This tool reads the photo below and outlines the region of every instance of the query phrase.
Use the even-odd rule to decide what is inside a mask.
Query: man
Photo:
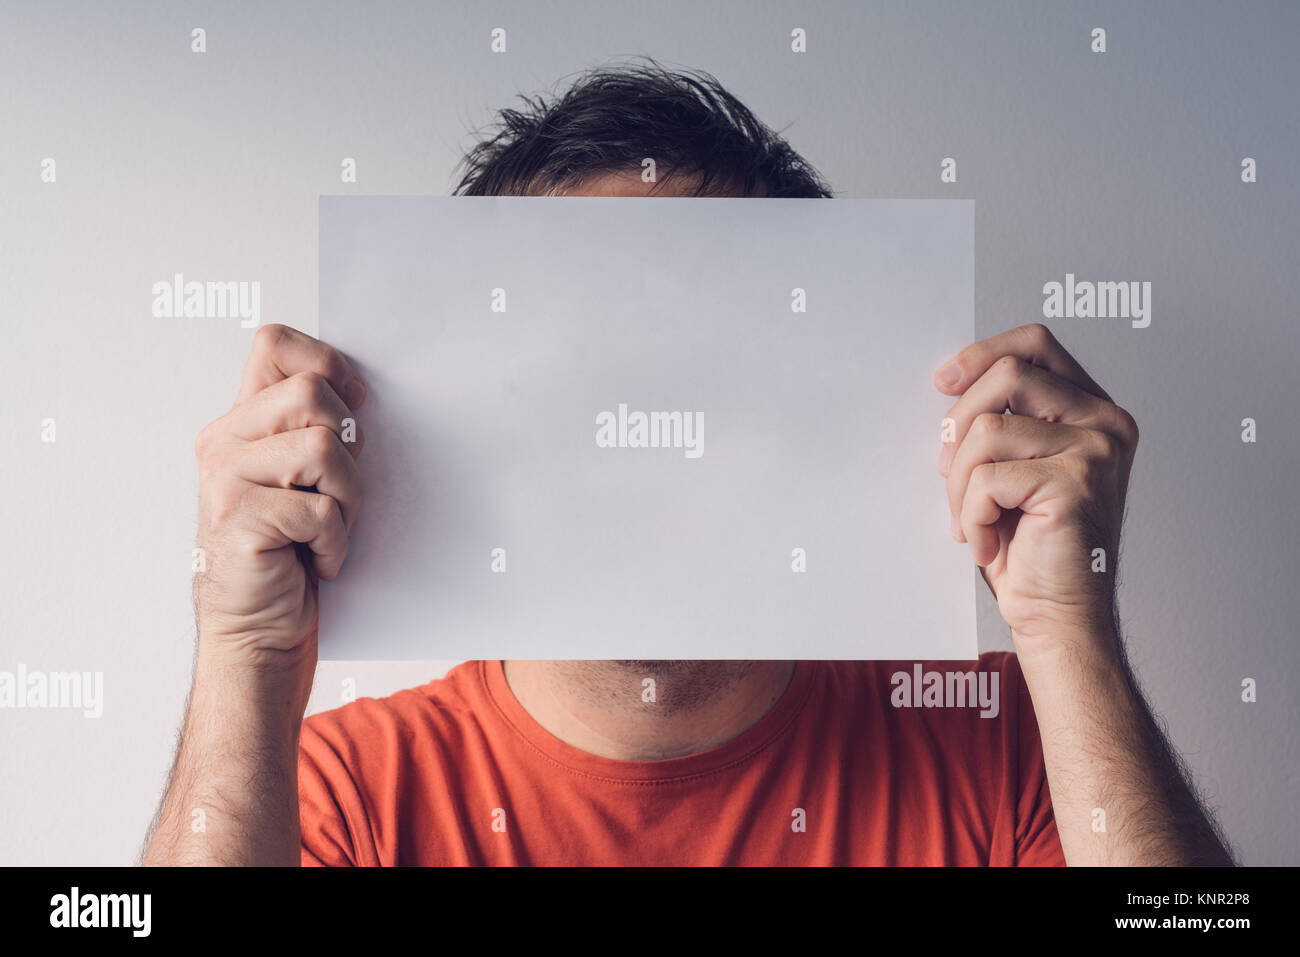
[[[939,455],[955,540],[968,546],[1010,627],[1017,654],[988,654],[957,669],[998,678],[998,715],[985,719],[977,708],[895,708],[891,675],[912,663],[728,661],[471,661],[426,686],[303,719],[316,659],[317,580],[337,577],[361,506],[360,445],[340,441],[341,423],[364,405],[365,387],[345,358],[322,342],[278,325],[259,329],[235,406],[201,433],[196,448],[201,476],[200,541],[210,558],[197,586],[198,646],[194,682],[176,762],[145,858],[146,863],[306,864],[1230,864],[1230,857],[1130,677],[1114,609],[1114,564],[1137,426],[1041,325],[1021,327],[968,347],[936,373],[935,386],[951,397],[955,433]],[[589,72],[557,101],[526,100],[523,110],[503,110],[499,131],[469,152],[461,194],[829,197],[816,171],[711,78],[649,66]],[[1090,570],[1095,547],[1109,555],[1109,574]],[[642,159],[655,159],[656,182],[641,181]],[[195,809],[205,810],[205,831],[189,827]],[[646,676],[656,682],[654,701],[641,696]]]

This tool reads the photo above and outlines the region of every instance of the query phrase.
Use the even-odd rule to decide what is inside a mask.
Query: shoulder
[[[912,763],[927,757],[956,765],[1000,763],[1012,767],[1020,764],[1026,749],[1035,750],[1038,746],[1032,708],[1015,653],[996,650],[967,661],[841,661],[820,663],[818,686],[814,695],[822,727],[836,727],[855,740],[871,740]]]
[[[380,698],[363,697],[337,708],[310,715],[303,720],[300,751],[308,758],[323,758],[331,754],[346,764],[368,763],[377,760],[390,761],[413,746],[428,748],[460,739],[480,722],[480,709],[483,705],[481,662],[468,661],[455,666],[442,678]]]
[[[1062,860],[1054,828],[1042,750],[1031,701],[1015,653],[998,650],[967,661],[835,662],[825,669],[828,693],[822,703],[824,736],[838,735],[843,753],[851,757],[869,749],[866,778],[886,774],[901,806],[925,809],[925,821],[946,820],[945,834],[985,863],[1058,863]]]
[[[391,864],[419,857],[409,842],[416,836],[399,826],[410,814],[410,802],[423,800],[438,787],[449,786],[456,779],[470,740],[482,740],[477,699],[481,692],[481,662],[467,662],[455,667],[443,678],[381,698],[364,697],[337,708],[308,716],[302,724],[298,752],[298,790],[303,863],[317,864]]]
[[[865,701],[881,702],[897,710],[918,709],[948,712],[979,705],[976,709],[994,717],[1003,714],[1003,703],[1015,705],[1024,691],[1018,659],[1012,651],[983,652],[977,659],[963,661],[941,660],[835,661],[820,662],[823,693]]]

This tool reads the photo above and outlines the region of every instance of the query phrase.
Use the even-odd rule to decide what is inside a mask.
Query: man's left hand
[[[1115,564],[1129,473],[1139,437],[1134,417],[1118,406],[1041,324],[1031,324],[972,344],[936,372],[935,384],[943,393],[959,397],[949,412],[951,441],[943,443],[939,469],[946,478],[954,539],[966,543],[997,600],[1022,658],[1081,636],[1113,635]]]

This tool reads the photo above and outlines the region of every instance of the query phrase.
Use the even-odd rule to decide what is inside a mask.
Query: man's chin
[[[683,667],[697,664],[693,661],[675,660],[616,660],[611,663],[628,670],[649,671],[680,671]]]
[[[614,660],[610,663],[626,671],[647,674],[678,674],[691,671],[699,671],[703,673],[721,671],[731,674],[749,672],[752,662],[736,660],[660,660]]]

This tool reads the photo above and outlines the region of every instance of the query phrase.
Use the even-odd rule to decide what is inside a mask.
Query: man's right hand
[[[259,328],[233,409],[203,429],[195,443],[201,484],[198,545],[203,549],[206,570],[197,577],[196,604],[200,640],[212,651],[266,665],[281,660],[295,668],[314,668],[317,613],[317,579],[334,580],[344,560],[363,497],[363,484],[355,459],[363,443],[353,415],[365,398],[365,389],[354,369],[338,351],[311,337],[280,324]]]
[[[271,325],[258,330],[234,408],[203,430],[196,443],[201,485],[199,541],[205,565],[196,580],[198,647],[193,684],[174,766],[142,861],[146,864],[290,865],[300,861],[297,773],[298,740],[316,663],[317,581],[337,576],[362,502],[362,481],[354,459],[361,445],[353,418],[366,393],[354,369],[335,349],[285,326]]]

